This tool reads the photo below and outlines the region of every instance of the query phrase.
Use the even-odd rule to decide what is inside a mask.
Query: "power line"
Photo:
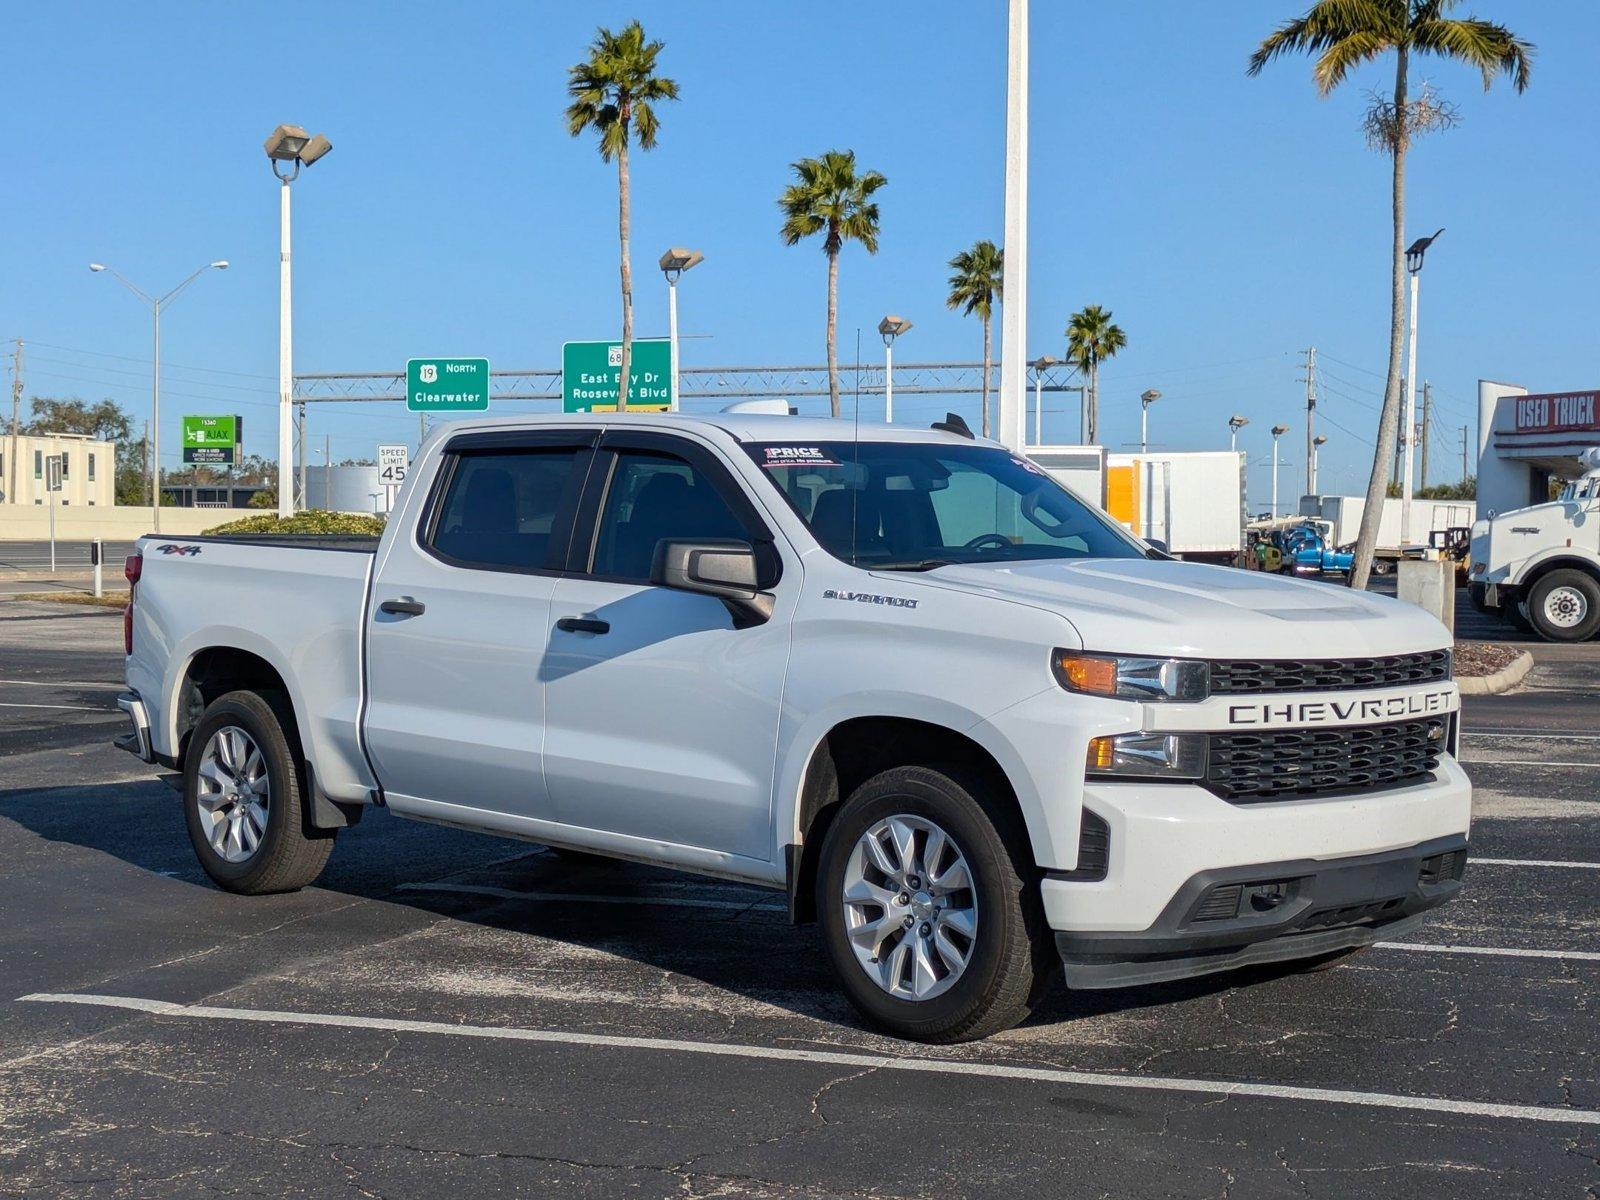
[[[73,353],[114,359],[151,366],[151,359],[120,355],[107,352],[43,342],[36,340],[30,340],[30,344]],[[276,377],[252,373],[163,362],[163,368],[170,367],[188,370],[262,380],[275,381]]]

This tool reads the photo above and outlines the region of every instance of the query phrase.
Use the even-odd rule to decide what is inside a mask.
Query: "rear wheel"
[[[1535,631],[1546,640],[1557,642],[1575,642],[1587,640],[1600,628],[1600,583],[1584,572],[1571,569],[1558,569],[1540,577],[1530,590],[1528,597],[1528,617]]]
[[[293,737],[293,719],[285,696],[238,691],[226,694],[208,706],[194,730],[186,757],[184,807],[190,838],[204,871],[223,889],[243,894],[259,894],[297,890],[314,881],[325,865],[334,844],[334,831],[311,830],[305,815],[300,766]]]
[[[1371,571],[1373,575],[1386,576],[1393,573],[1395,569],[1395,562],[1391,559],[1379,557],[1375,557],[1372,562]]]
[[[1050,977],[1053,959],[1021,829],[975,782],[926,767],[901,767],[882,772],[859,787],[830,826],[820,857],[817,902],[827,952],[848,998],[870,1020],[896,1035],[928,1042],[975,1040],[1012,1026],[1029,1015]]]

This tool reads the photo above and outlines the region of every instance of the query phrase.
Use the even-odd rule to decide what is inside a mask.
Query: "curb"
[[[1533,666],[1533,656],[1525,650],[1505,668],[1488,676],[1459,678],[1457,682],[1460,694],[1464,696],[1500,694],[1508,691],[1522,682]]]

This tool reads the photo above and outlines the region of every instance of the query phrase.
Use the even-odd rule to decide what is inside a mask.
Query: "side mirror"
[[[762,623],[771,617],[774,598],[765,591],[777,582],[777,556],[770,546],[755,547],[740,540],[707,539],[696,541],[663,540],[657,544],[650,576],[653,585],[718,597],[725,604],[738,627]]]
[[[1143,539],[1148,547],[1157,552],[1153,557],[1166,558],[1171,558],[1167,541],[1159,539]]]

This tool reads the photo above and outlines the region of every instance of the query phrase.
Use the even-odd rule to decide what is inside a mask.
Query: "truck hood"
[[[1333,584],[1288,578],[1260,572],[1174,561],[1097,559],[1093,560],[951,565],[931,571],[920,580],[931,586],[980,593],[1057,612],[1079,630],[1083,649],[1122,653],[1211,658],[1251,657],[1301,659],[1336,659],[1415,652],[1448,646],[1452,639],[1441,623],[1414,605]]]

